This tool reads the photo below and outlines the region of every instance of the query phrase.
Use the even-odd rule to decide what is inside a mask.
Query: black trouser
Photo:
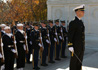
[[[30,60],[30,56],[32,53],[32,44],[31,46],[30,41],[28,41],[28,50],[29,50],[27,55],[26,53],[26,59],[28,63]]]
[[[70,70],[81,70],[82,63],[81,62],[83,61],[83,59],[84,51],[80,51],[82,52],[75,52],[75,53],[78,57],[78,58],[82,61],[80,62],[75,55],[72,57],[71,55],[70,66]]]
[[[54,44],[51,44],[50,49],[50,61],[53,61],[53,57],[54,51]]]
[[[62,42],[61,54],[61,57],[65,56],[65,52],[66,46],[66,40],[63,41],[65,42]]]
[[[5,59],[5,70],[14,70],[14,61],[15,57],[14,59],[14,53],[10,53],[12,54],[8,53],[8,55],[6,52]]]
[[[17,64],[17,68],[24,68],[25,66],[25,51],[23,47],[24,46],[19,46],[18,49],[18,53]]]
[[[47,44],[44,48],[42,55],[42,64],[46,64],[46,60],[47,54],[48,50],[47,52],[48,49]]]
[[[1,60],[1,57],[0,60],[0,67],[4,64]]]
[[[39,53],[39,49],[33,49],[33,67],[36,68],[38,67],[38,61]]]
[[[56,58],[54,59],[59,59],[61,47],[61,42],[58,43],[60,44],[56,44]]]

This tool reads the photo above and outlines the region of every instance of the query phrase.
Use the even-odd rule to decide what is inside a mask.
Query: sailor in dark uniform
[[[47,32],[46,23],[44,22],[41,23],[42,26],[41,31],[42,35],[42,39],[44,47],[44,49],[42,55],[42,61],[41,65],[44,66],[48,66],[48,64],[46,64],[46,61],[48,50],[49,45],[50,41],[48,39],[48,34],[47,36],[48,33]]]
[[[66,44],[67,31],[65,25],[65,21],[61,21],[61,32],[64,40],[62,44],[61,53],[61,58],[66,58],[68,56],[65,56]]]
[[[68,38],[68,45],[69,49],[72,53],[72,56],[70,62],[70,70],[82,70],[81,67],[82,67],[82,63],[81,62],[83,61],[83,57],[85,48],[85,27],[81,18],[85,15],[84,14],[85,5],[83,5],[85,4],[81,5],[75,8],[74,10],[76,14],[75,19],[71,21],[69,25]]]
[[[2,24],[0,25],[1,29],[1,38],[3,36],[5,32],[4,29],[6,25],[4,24]],[[4,63],[1,62],[1,58],[0,60],[0,62],[1,70],[5,69],[4,68]],[[3,44],[2,45],[3,47]]]
[[[2,38],[3,43],[4,47],[3,45],[4,52],[5,64],[5,69],[3,70],[14,70],[14,64],[15,54],[13,54],[17,52],[16,51],[13,46],[14,46],[14,42],[12,36],[10,27],[7,26],[3,29],[5,29],[5,33]]]
[[[49,22],[49,34],[51,42],[50,53],[50,57],[49,55],[50,59],[49,57],[49,63],[55,63],[54,59],[53,61],[54,55],[54,51],[55,45],[54,47],[55,43],[55,39],[54,41],[55,35],[55,28],[53,26],[53,21],[51,19]],[[48,51],[48,53],[49,53],[49,52]]]
[[[40,42],[40,33],[38,29],[39,29],[39,24],[35,22],[34,24],[33,22],[34,28],[35,29],[31,31],[31,37],[33,50],[33,69],[37,70],[41,69],[38,67],[38,63],[39,53],[40,47],[42,47],[41,43]]]
[[[19,23],[17,25],[16,35],[15,33],[16,39],[17,44],[16,42],[18,53],[18,57],[16,63],[17,61],[17,69],[19,70],[23,70],[25,66],[25,51],[26,49],[25,44],[25,40],[23,28],[23,24]]]
[[[55,34],[57,34],[59,43],[57,45],[56,43],[56,47],[55,50],[56,48],[56,53],[55,60],[59,61],[60,59],[61,61],[60,56],[61,44],[62,40],[61,31],[61,29],[59,25],[59,20],[56,20],[55,22],[55,26],[54,26],[56,29],[57,33]]]
[[[28,46],[29,51],[27,55],[26,53],[27,64],[28,62],[29,64],[33,62],[30,62],[30,56],[32,53],[32,43],[30,38],[31,36],[31,30],[29,22],[27,22],[26,27],[27,38]]]

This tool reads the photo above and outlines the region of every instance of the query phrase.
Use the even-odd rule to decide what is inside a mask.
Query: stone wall
[[[46,19],[52,19],[53,20],[58,19],[65,20],[67,23],[67,20],[72,21],[70,20],[74,19],[75,13],[73,10],[73,8],[74,8],[82,4],[85,4],[86,6],[85,16],[84,16],[83,20],[86,27],[86,34],[97,35],[98,35],[98,0],[49,0],[47,1],[48,13],[48,18]]]

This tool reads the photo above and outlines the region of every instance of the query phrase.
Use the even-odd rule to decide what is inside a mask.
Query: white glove
[[[24,44],[23,46],[24,50],[26,50],[26,46]]]
[[[57,35],[57,33],[54,34]]]
[[[14,49],[10,50],[14,53],[16,53],[16,50]]]
[[[49,37],[49,34],[46,35]]]
[[[61,31],[62,32],[63,32],[62,28]]]
[[[42,37],[40,37],[38,38],[42,40]]]
[[[25,36],[25,39],[27,39],[27,36]]]
[[[1,66],[1,70],[4,70],[5,69],[5,65],[4,64]]]
[[[3,43],[1,43],[1,46],[3,46]]]
[[[45,41],[48,43],[50,43],[50,41],[48,40]]]
[[[74,48],[73,47],[69,47],[69,51],[70,51],[74,53]]]
[[[24,43],[24,41],[20,41],[20,43]]]
[[[15,44],[18,42],[14,41]]]
[[[43,46],[39,43],[38,45],[41,47]]]
[[[4,57],[2,56],[0,52],[0,58]]]
[[[59,37],[62,41],[62,37],[60,36]]]
[[[54,41],[57,42],[57,40],[58,39],[54,38]]]
[[[32,45],[32,41],[28,42]]]

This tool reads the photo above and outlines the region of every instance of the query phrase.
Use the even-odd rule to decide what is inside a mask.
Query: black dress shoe
[[[32,69],[37,69],[35,67]]]
[[[37,67],[37,69],[40,69],[40,67]]]
[[[45,66],[48,66],[48,64],[45,64]]]
[[[27,64],[31,64],[33,62],[28,61]]]
[[[60,58],[56,58],[55,60],[60,61],[61,59]]]
[[[67,58],[67,56],[61,56],[61,58]]]
[[[35,69],[35,67],[32,69],[39,70],[40,68],[41,67],[36,67]]]
[[[49,61],[49,63],[55,63],[55,61]]]
[[[41,64],[41,66],[48,66],[48,64]]]

